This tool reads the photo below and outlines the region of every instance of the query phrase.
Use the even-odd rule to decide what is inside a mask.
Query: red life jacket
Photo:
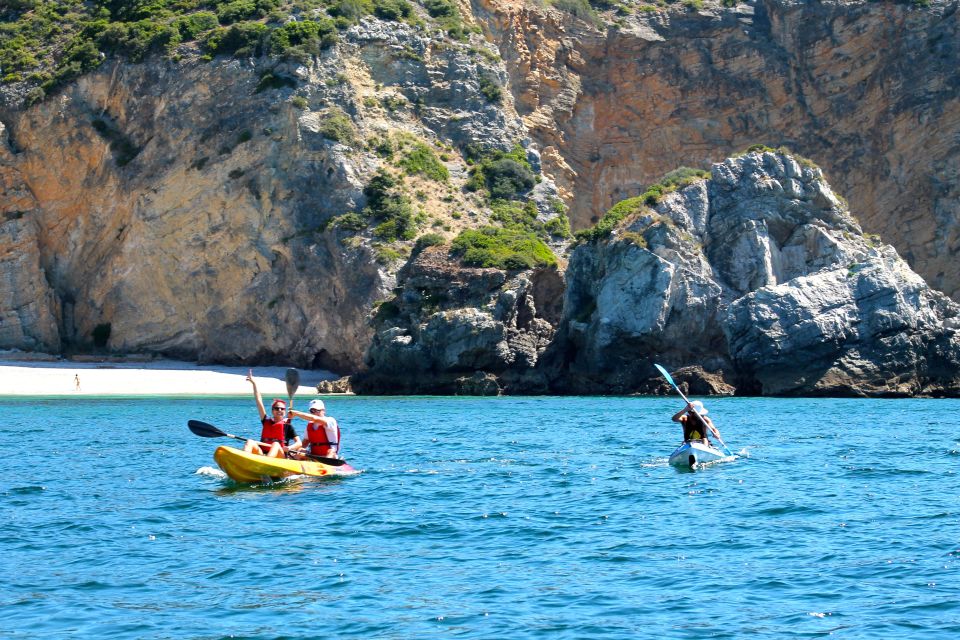
[[[308,423],[306,430],[306,436],[307,442],[310,446],[310,453],[314,455],[329,457],[336,454],[340,438],[340,434],[339,425],[336,426],[336,438],[334,442],[329,441],[326,431],[326,426],[323,421]]]
[[[269,445],[274,442],[277,442],[286,447],[287,442],[285,436],[285,420],[274,421],[269,418],[264,418],[262,431],[260,441]]]

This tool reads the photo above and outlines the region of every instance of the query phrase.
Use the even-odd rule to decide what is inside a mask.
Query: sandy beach
[[[141,362],[106,361],[38,360],[6,359],[0,358],[0,396],[137,396],[160,395],[251,395],[251,385],[245,380],[249,368],[198,364],[166,360],[153,360]],[[261,394],[267,403],[271,397],[286,397],[285,367],[254,367],[254,376]],[[301,384],[296,395],[306,398],[316,395],[316,385],[322,380],[337,379],[336,375],[327,371],[301,370]]]

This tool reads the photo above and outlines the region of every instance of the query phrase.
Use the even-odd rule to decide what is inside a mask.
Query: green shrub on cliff
[[[524,203],[514,201],[496,200],[491,203],[491,219],[508,229],[515,229],[532,232],[540,235],[543,231],[543,225],[537,220],[538,212],[535,201],[529,200]]]
[[[522,147],[516,145],[510,152],[501,151],[485,152],[470,148],[466,149],[467,158],[475,163],[470,172],[470,177],[464,187],[471,191],[477,191],[485,187],[492,199],[512,200],[530,190],[536,183],[536,177]]]
[[[618,224],[628,216],[641,211],[646,208],[646,196],[637,196],[619,202],[604,214],[594,227],[580,230],[574,235],[580,242],[588,242],[607,237]]]
[[[320,128],[320,132],[325,138],[351,146],[357,145],[357,135],[352,121],[348,115],[339,108],[334,107],[329,110],[325,119],[321,123]]]
[[[246,20],[259,19],[268,15],[270,11],[278,6],[277,0],[232,0],[228,2],[215,2],[211,4],[217,5],[217,15],[221,24],[227,25]]]
[[[445,165],[441,162],[431,147],[421,142],[414,142],[403,150],[403,155],[396,164],[409,175],[421,175],[437,182],[447,182],[449,178],[449,172]]]
[[[463,263],[469,266],[490,267],[509,270],[550,266],[557,265],[556,257],[545,243],[532,233],[514,229],[505,229],[493,227],[483,227],[479,229],[462,231],[452,243],[451,254],[460,257]]]
[[[502,102],[502,89],[497,79],[490,72],[482,72],[479,76],[479,85],[480,93],[485,97],[487,101],[493,104],[498,104]]]
[[[552,237],[566,239],[571,237],[571,230],[569,220],[566,214],[562,212],[555,217],[544,223],[544,231]]]
[[[126,57],[133,62],[139,62],[145,59],[148,54],[162,51],[168,46],[178,43],[180,38],[180,32],[176,26],[160,24],[149,20],[142,20],[137,22],[127,23],[114,23],[105,27],[97,39],[97,43],[104,52],[117,54]]]
[[[417,238],[416,243],[415,241],[413,252],[417,254],[423,251],[426,247],[441,245],[445,242],[444,236],[438,233],[431,232],[424,234]]]
[[[289,57],[303,60],[312,55],[318,55],[320,51],[336,43],[338,37],[336,28],[332,19],[324,18],[317,21],[311,20],[304,20],[288,23],[270,32],[270,52],[275,55]]]
[[[417,226],[414,216],[413,207],[408,197],[399,191],[401,183],[384,170],[379,170],[364,189],[364,194],[368,199],[368,205],[364,210],[364,214],[380,223],[374,228],[373,235],[385,242],[393,242],[399,240],[411,240],[416,236]]]
[[[202,44],[205,50],[214,55],[232,55],[238,57],[259,56],[264,52],[266,36],[269,30],[267,26],[257,22],[243,22],[232,25],[228,28],[217,28],[206,34]]]
[[[595,11],[588,0],[550,0],[549,4],[553,7],[561,11],[568,13],[593,24],[599,24],[600,20]]]
[[[651,186],[641,195],[621,201],[605,213],[594,227],[578,231],[575,235],[578,241],[588,242],[607,237],[617,225],[628,217],[658,204],[664,195],[687,186],[695,182],[709,177],[709,173],[703,170],[681,167],[668,173],[657,183]]]
[[[466,33],[463,26],[460,12],[455,2],[451,0],[423,0],[422,4],[430,16],[435,19],[440,26],[453,38],[462,40],[466,38]]]
[[[410,18],[413,12],[412,6],[405,0],[373,0],[373,15],[384,20],[399,21]]]

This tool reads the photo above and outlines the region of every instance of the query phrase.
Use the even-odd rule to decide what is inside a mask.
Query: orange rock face
[[[939,4],[923,10],[903,5],[860,3],[803,3],[771,2],[691,13],[667,12],[637,13],[604,32],[561,12],[530,9],[517,2],[487,0],[492,35],[509,64],[518,111],[543,149],[544,170],[553,175],[570,205],[574,228],[587,227],[619,200],[636,195],[667,172],[681,166],[701,168],[755,144],[785,147],[820,164],[866,229],[893,244],[933,286],[960,300],[960,262],[954,258],[960,244],[960,76],[956,43],[960,37],[960,15]]]

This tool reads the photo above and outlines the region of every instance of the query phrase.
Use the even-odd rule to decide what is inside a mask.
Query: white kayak
[[[699,442],[684,442],[671,454],[668,461],[671,466],[682,467],[692,467],[731,458],[731,456],[727,456],[720,450],[710,445],[703,444]]]

